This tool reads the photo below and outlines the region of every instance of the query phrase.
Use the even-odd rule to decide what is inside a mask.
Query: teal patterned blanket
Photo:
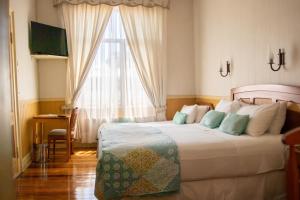
[[[150,126],[135,124],[111,124],[106,126],[101,130],[102,148],[102,154],[97,166],[96,177],[95,192],[96,198],[105,200],[118,199],[125,197],[132,197],[148,195],[159,195],[179,191],[180,185],[180,166],[177,146],[174,140],[167,135],[162,133],[159,129]]]

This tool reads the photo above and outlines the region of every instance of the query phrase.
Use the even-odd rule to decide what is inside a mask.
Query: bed
[[[177,125],[170,122],[157,122],[153,123],[138,124],[141,128],[151,127],[170,137],[176,143],[179,155],[180,171],[180,191],[176,193],[171,193],[167,195],[142,197],[141,199],[176,199],[180,200],[219,199],[228,199],[232,200],[247,199],[285,199],[285,173],[284,169],[286,159],[285,148],[281,141],[282,135],[274,135],[268,134],[258,137],[253,137],[248,135],[236,136],[229,135],[222,132],[217,129],[211,129],[195,124]],[[237,100],[242,100],[252,103],[256,103],[261,99],[270,99],[273,101],[288,101],[300,104],[300,88],[288,86],[268,85],[257,85],[255,86],[249,86],[232,89],[232,99]],[[288,111],[284,131],[289,130],[299,125],[299,113]],[[100,185],[96,181],[95,195],[100,199],[104,199],[103,190],[100,190]],[[101,142],[99,142],[99,162],[101,162],[102,154],[101,150],[103,147]],[[121,129],[129,129],[133,124],[121,124]],[[129,197],[123,199],[132,199]]]

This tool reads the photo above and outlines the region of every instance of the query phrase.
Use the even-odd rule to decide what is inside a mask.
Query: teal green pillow
[[[187,115],[188,114],[182,113],[177,111],[175,115],[174,114],[173,122],[176,124],[184,124],[186,123]]]
[[[225,118],[221,124],[219,128],[222,131],[229,134],[234,135],[240,135],[244,133],[246,129],[250,118],[249,115],[240,115],[233,113],[229,113]]]
[[[208,112],[207,112],[202,119],[200,123],[201,125],[214,129],[212,128],[216,128],[219,127],[221,123],[225,116],[225,114],[224,112],[214,111],[216,110],[212,110]]]

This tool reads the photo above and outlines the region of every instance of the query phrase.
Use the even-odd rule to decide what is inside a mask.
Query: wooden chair
[[[299,150],[297,150],[296,146],[300,144],[300,127],[295,129],[294,129],[285,134],[283,138],[283,143],[287,145],[289,145],[289,156],[288,161],[286,166],[287,184],[287,194],[288,200],[298,200],[300,199],[299,188],[300,184],[299,169],[299,161],[298,159],[300,154]]]
[[[56,141],[65,141],[66,143],[67,137],[67,130],[65,129],[52,129],[48,134],[48,160],[50,156],[50,145],[53,144],[52,151],[53,149],[53,156],[54,158],[55,154]],[[70,140],[70,144],[71,154],[73,154],[73,149],[74,135],[76,124],[78,113],[78,109],[77,107],[73,109],[72,110],[69,127],[70,127],[70,135],[71,139]]]

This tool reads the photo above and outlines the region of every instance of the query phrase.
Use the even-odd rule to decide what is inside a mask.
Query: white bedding
[[[229,135],[215,129],[206,128],[198,124],[175,125],[171,122],[156,122],[154,123],[145,123],[141,125],[153,126],[160,129],[163,133],[167,134],[174,139],[178,146],[181,166],[181,181],[191,181],[216,178],[224,178],[250,176],[269,172],[283,169],[285,164],[284,147],[281,142],[281,135],[274,135],[268,134],[258,137],[254,137],[246,135],[238,136]],[[99,148],[101,152],[101,142],[99,142]],[[99,134],[99,141],[101,141],[100,136]]]
[[[286,200],[285,183],[285,172],[282,170],[262,174],[254,176],[244,177],[231,178],[217,179],[211,179],[195,181],[185,182],[181,182],[181,186],[180,192],[170,195],[159,197],[155,197],[139,198],[139,200],[225,200],[223,199],[230,200]],[[121,200],[136,200],[136,198],[125,198]]]

